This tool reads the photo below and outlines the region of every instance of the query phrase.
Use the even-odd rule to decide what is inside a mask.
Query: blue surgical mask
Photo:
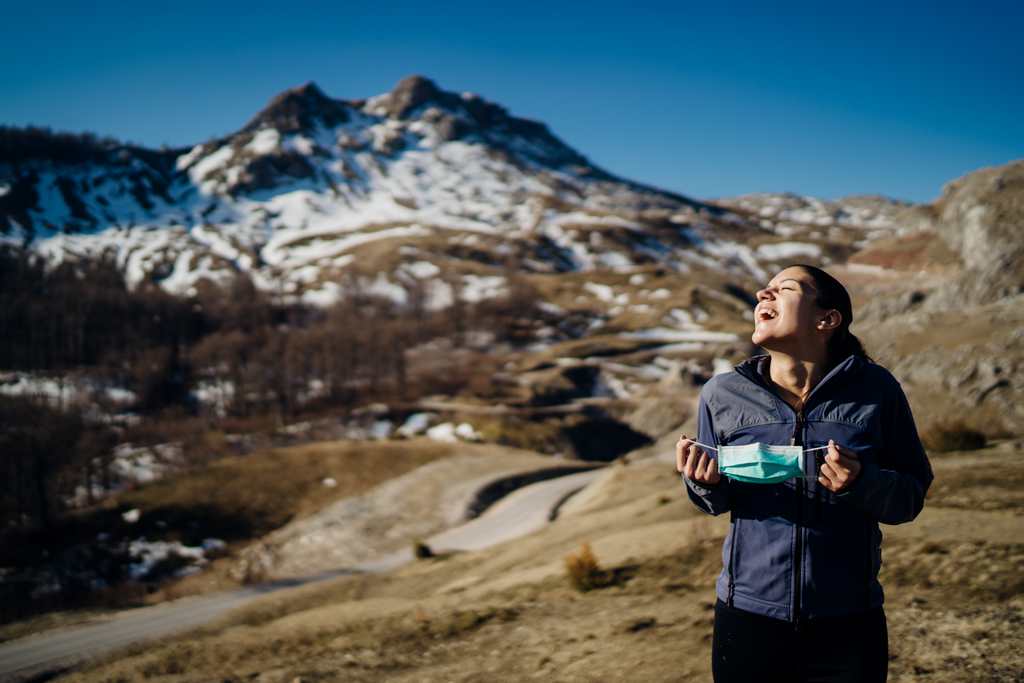
[[[778,483],[793,478],[805,477],[804,463],[805,453],[820,450],[827,450],[828,446],[806,449],[799,445],[773,445],[758,443],[739,445],[727,445],[716,448],[693,442],[706,449],[717,451],[718,467],[721,474],[735,480],[749,483],[766,484]]]

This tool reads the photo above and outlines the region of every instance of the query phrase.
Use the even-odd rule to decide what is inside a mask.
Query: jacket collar
[[[767,379],[770,358],[770,354],[760,354],[751,357],[734,366],[736,372],[747,379],[772,393],[781,400],[775,388]],[[859,355],[851,354],[831,368],[813,388],[806,398],[803,408],[805,412],[813,396],[818,393],[821,387],[827,384],[839,382],[841,378],[857,371],[865,361]]]

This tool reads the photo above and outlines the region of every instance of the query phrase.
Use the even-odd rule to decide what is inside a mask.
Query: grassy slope
[[[389,575],[354,577],[270,597],[210,627],[155,646],[122,653],[62,680],[244,680],[262,672],[262,680],[345,681],[408,680],[710,680],[708,659],[714,579],[720,567],[720,545],[728,520],[701,516],[686,501],[669,464],[652,460],[610,468],[602,485],[608,495],[592,496],[540,533],[486,551],[421,562]],[[890,629],[892,681],[1013,681],[1024,671],[1024,654],[1015,646],[1024,612],[1024,527],[1018,515],[1024,472],[1020,449],[1006,443],[970,454],[945,454],[932,458],[937,477],[924,513],[912,524],[886,528],[884,581]],[[612,578],[610,586],[581,595],[568,586],[561,559],[587,540]],[[1008,508],[985,504],[1003,499]],[[982,469],[999,476],[978,477]]]
[[[338,499],[363,493],[377,485],[427,463],[457,453],[481,453],[477,447],[419,439],[411,441],[381,442],[325,442],[270,450],[219,460],[209,465],[112,496],[96,508],[76,514],[70,534],[84,541],[106,531],[115,537],[177,539],[187,543],[200,543],[204,537],[222,537],[233,553],[272,530],[319,511]],[[110,607],[126,606],[141,601],[150,604],[187,595],[230,588],[239,585],[231,576],[232,556],[215,560],[207,571],[165,584],[150,594],[134,589],[110,597]],[[106,608],[47,614],[0,626],[0,642],[50,628],[106,618]],[[121,512],[136,508],[141,512],[140,522],[130,526],[121,519]],[[322,481],[328,477],[335,479],[335,487],[325,486]]]

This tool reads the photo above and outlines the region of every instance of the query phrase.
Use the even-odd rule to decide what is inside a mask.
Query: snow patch
[[[507,292],[507,280],[502,276],[488,276],[466,275],[462,279],[462,288],[460,294],[461,300],[471,303],[477,303],[484,300],[496,298]]]
[[[200,571],[202,567],[208,564],[207,552],[223,550],[226,546],[221,539],[205,539],[200,546],[187,546],[177,541],[147,541],[143,536],[129,543],[128,548],[129,554],[134,561],[128,567],[130,577],[136,580],[146,579],[158,565],[166,561],[176,560],[185,564],[172,573],[176,576],[183,576]]]
[[[779,242],[781,243],[764,244],[759,246],[756,251],[756,256],[760,259],[775,261],[796,257],[805,256],[817,258],[821,256],[822,251],[820,246],[815,244],[794,242]]]
[[[480,441],[480,434],[468,423],[462,423],[457,426],[449,422],[445,422],[437,425],[427,430],[426,435],[430,438],[437,441],[452,443],[460,440],[473,441]]]
[[[280,141],[280,135],[279,131],[273,128],[266,128],[259,131],[255,134],[253,138],[245,147],[246,150],[256,155],[264,155],[273,152],[277,147]]]
[[[684,331],[667,328],[652,328],[645,330],[624,333],[620,336],[632,339],[643,339],[680,342],[700,341],[705,342],[734,342],[740,338],[734,333],[717,332],[702,330],[690,330]]]
[[[404,269],[417,279],[424,279],[436,276],[440,273],[440,268],[431,262],[425,261],[418,261],[404,265]]]
[[[396,432],[398,435],[409,437],[420,434],[425,431],[435,415],[428,413],[414,413],[408,417],[402,425]]]

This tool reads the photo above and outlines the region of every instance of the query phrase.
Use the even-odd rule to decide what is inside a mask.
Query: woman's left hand
[[[860,473],[861,465],[856,453],[844,447],[839,446],[830,438],[827,454],[821,468],[818,480],[820,484],[832,492],[836,493],[850,486]]]

